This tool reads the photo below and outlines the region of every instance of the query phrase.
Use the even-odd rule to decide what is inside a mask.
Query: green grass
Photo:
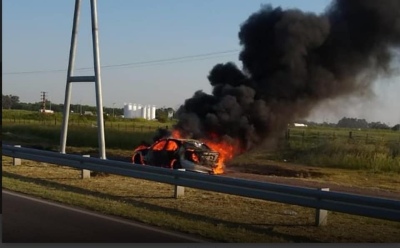
[[[292,129],[290,138],[284,141],[282,146],[279,151],[271,155],[271,158],[282,160],[284,159],[303,164],[314,166],[350,169],[369,170],[376,171],[400,173],[400,132],[388,130],[365,130],[327,129],[307,129],[309,130]]]
[[[45,114],[38,112],[33,111],[17,110],[6,110],[2,109],[2,120],[3,124],[33,124],[50,126],[52,125],[56,126],[60,126],[62,122],[63,118],[62,113],[57,112],[53,114]],[[104,116],[105,126],[121,129],[129,127],[146,128],[151,127],[149,128],[167,127],[171,128],[176,122],[175,120],[170,120],[164,123],[154,120],[147,120],[142,118],[126,119],[118,117]],[[73,126],[92,126],[97,124],[97,116],[82,115],[75,113],[70,113],[69,118],[69,124]]]
[[[305,135],[299,130],[291,130],[290,138],[282,141],[276,150],[267,150],[262,147],[256,149],[265,155],[265,159],[280,161],[285,160],[312,166],[362,170],[368,170],[376,172],[391,172],[400,173],[400,143],[398,139],[399,132],[383,132],[371,130],[366,134],[359,134],[353,130],[352,139],[348,138],[348,131],[340,130],[333,134],[329,131],[321,131],[309,130]],[[61,127],[52,125],[16,124],[5,123],[2,127],[2,141],[24,144],[33,144],[58,150],[60,138]],[[158,126],[148,127],[121,125],[119,126],[105,126],[105,133],[106,148],[111,149],[119,149],[132,150],[143,141],[151,142]],[[67,146],[76,147],[98,147],[97,127],[93,126],[81,126],[71,125],[68,130]],[[252,152],[248,152],[247,160],[251,160]],[[363,136],[368,134],[368,140]]]
[[[3,157],[2,170],[3,188],[89,209],[170,229],[198,235],[213,240],[223,242],[400,242],[400,227],[399,223],[337,213],[329,213],[328,226],[318,228],[314,226],[314,210],[306,208],[187,188],[184,197],[179,199],[173,199],[173,186],[169,185],[113,175],[93,177],[87,180],[80,180],[80,171],[74,169],[24,160],[22,166],[11,166],[11,158]],[[234,168],[243,168],[255,172],[259,172],[283,161],[313,166],[312,171],[321,175],[311,178],[291,178],[291,180],[313,180],[319,182],[371,189],[381,189],[399,193],[399,132],[376,130],[357,130],[326,128],[292,128],[288,139],[282,139],[277,149],[273,150],[262,147],[234,158],[227,166]],[[35,120],[31,117],[24,119],[6,119],[3,115],[2,136],[3,142],[25,145],[36,145],[45,148],[58,150],[61,128],[59,119]],[[107,156],[114,155],[129,157],[133,149],[143,140],[150,141],[158,127],[166,124],[142,120],[106,120],[105,125]],[[69,126],[67,146],[68,153],[77,153],[88,154],[97,151],[97,130],[95,120],[74,119]],[[294,168],[301,165],[285,163],[285,167]],[[350,130],[353,136],[348,138]]]
[[[3,188],[32,195],[70,205],[77,206],[107,214],[118,216],[173,230],[196,235],[219,242],[261,242],[265,243],[274,242],[400,242],[400,223],[332,212],[329,212],[328,225],[323,227],[314,227],[314,209],[297,206],[277,203],[230,195],[194,189],[186,188],[184,197],[177,199],[173,198],[173,185],[164,184],[114,175],[93,177],[89,179],[80,180],[80,171],[72,168],[24,160],[20,166],[11,166],[11,158],[2,156]]]
[[[280,141],[280,145],[268,150],[264,147],[260,147],[256,150],[245,154],[246,159],[251,160],[254,152],[262,152],[266,160],[284,160],[312,166],[338,168],[357,170],[366,170],[374,172],[389,172],[400,173],[400,132],[391,130],[357,129],[351,129],[324,127],[309,127],[305,128],[290,128],[287,136]],[[2,141],[24,144],[39,144],[44,147],[58,150],[60,141],[61,123],[61,115],[45,115],[30,111],[3,110]],[[107,149],[119,149],[132,150],[142,141],[151,142],[156,130],[161,127],[170,129],[174,123],[162,123],[140,119],[114,119],[105,120],[105,140]],[[81,116],[77,114],[71,114],[71,120],[69,124],[67,146],[74,147],[98,147],[98,141],[96,117]],[[14,120],[12,116],[21,117]]]
[[[51,147],[54,149],[58,149],[60,140],[61,129],[57,126],[47,126],[24,124],[19,125],[3,125],[2,130],[2,135],[3,141],[16,143],[41,145],[45,147]],[[128,149],[132,149],[140,144],[141,141],[151,142],[156,130],[151,128],[151,131],[143,129],[143,131],[135,129],[129,130],[121,130],[110,128],[105,128],[105,135],[106,147],[111,148]],[[98,147],[98,136],[96,127],[80,126],[72,126],[68,128],[67,146],[84,147]]]

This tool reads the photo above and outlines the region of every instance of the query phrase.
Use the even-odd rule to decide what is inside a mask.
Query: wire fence
[[[391,144],[398,144],[400,147],[400,131],[386,130],[375,130],[371,129],[359,130],[339,129],[341,128],[333,129],[312,129],[314,128],[304,129],[288,128],[285,133],[283,139],[288,143],[301,147],[313,145],[317,146],[327,142],[335,142],[353,144],[382,145]]]
[[[395,143],[400,143],[400,131],[387,130],[359,129],[352,130],[341,128],[316,128],[308,127],[306,128],[288,128],[282,135],[282,139],[289,143],[299,146],[318,145],[324,142],[331,141],[341,141],[349,143],[380,144],[397,142]],[[161,128],[171,130],[174,124],[168,123],[164,124],[157,122],[152,123],[148,121],[146,122],[135,121],[130,119],[128,120],[104,120],[104,128],[110,130],[133,132],[151,132]],[[53,126],[61,126],[62,121],[57,118],[50,118],[39,120],[16,118],[2,120],[3,125],[28,125]],[[97,120],[90,120],[72,119],[68,121],[70,127],[76,127],[97,128]]]
[[[104,127],[110,129],[121,131],[134,131],[139,132],[137,131],[143,132],[154,131],[160,128],[167,129],[171,129],[173,125],[169,124],[162,125],[160,122],[148,123],[144,123],[132,121],[131,120],[125,121],[110,121],[104,120]],[[35,120],[29,119],[15,118],[13,119],[2,119],[2,123],[7,125],[29,125],[52,126],[60,126],[61,128],[62,121],[56,118],[52,119]],[[87,120],[73,119],[68,121],[68,125],[72,127],[88,127],[97,128],[97,121]]]

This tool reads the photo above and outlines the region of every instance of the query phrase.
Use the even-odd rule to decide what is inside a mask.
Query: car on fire
[[[132,158],[132,163],[136,164],[149,165],[174,169],[186,169],[184,170],[199,172],[213,174],[218,165],[219,153],[213,150],[203,142],[197,140],[191,139],[163,138],[148,146],[142,145],[135,149]]]

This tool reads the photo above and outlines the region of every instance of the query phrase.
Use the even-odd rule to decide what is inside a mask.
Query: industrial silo
[[[135,102],[132,106],[132,118],[137,118],[138,116],[137,105]]]
[[[151,119],[155,119],[156,117],[156,107],[154,104],[151,109]]]
[[[137,106],[137,113],[136,118],[141,118],[142,116],[142,106],[143,105],[139,104]]]
[[[129,102],[128,107],[129,115],[125,118],[133,118],[132,105],[132,103],[130,103]]]
[[[145,119],[150,120],[151,118],[151,105],[148,105],[147,108],[147,118]]]
[[[141,110],[141,118],[142,118],[146,119],[147,115],[147,106],[143,106]]]
[[[124,111],[123,112],[124,118],[130,118],[128,117],[129,115],[129,111],[130,113],[129,108],[129,104],[124,103]]]

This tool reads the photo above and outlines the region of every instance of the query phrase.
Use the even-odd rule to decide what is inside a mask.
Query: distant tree
[[[38,111],[42,108],[42,104],[41,102],[38,102],[34,103],[18,103],[12,106],[14,107],[11,108],[16,109],[26,110],[33,111]]]
[[[6,95],[2,95],[2,108],[6,109],[10,109],[12,105],[11,103],[11,99],[10,96]]]
[[[161,122],[165,122],[172,118],[174,116],[175,112],[173,108],[167,108],[163,107],[163,108],[156,109],[156,119],[160,121]]]
[[[157,120],[162,123],[166,123],[168,120],[168,116],[163,113],[163,114],[158,117]]]
[[[375,129],[389,129],[390,127],[384,123],[378,122],[371,122],[370,124],[369,122],[369,127]]]
[[[55,112],[63,112],[63,106],[65,105],[61,104],[51,104],[51,110],[53,110]],[[71,107],[70,109],[72,109]]]
[[[338,121],[337,126],[337,127],[352,128],[367,128],[369,127],[368,122],[364,119],[351,118],[343,117],[342,119]]]
[[[15,105],[19,103],[20,101],[18,96],[10,95],[11,99],[12,106],[13,105]]]
[[[19,98],[18,96],[10,95],[2,95],[2,106],[3,108],[10,109],[17,105],[19,102]]]
[[[397,124],[391,128],[393,131],[400,131],[400,124]]]
[[[168,112],[166,108],[158,108],[160,109],[156,109],[156,119],[161,122],[166,122],[168,119]]]

